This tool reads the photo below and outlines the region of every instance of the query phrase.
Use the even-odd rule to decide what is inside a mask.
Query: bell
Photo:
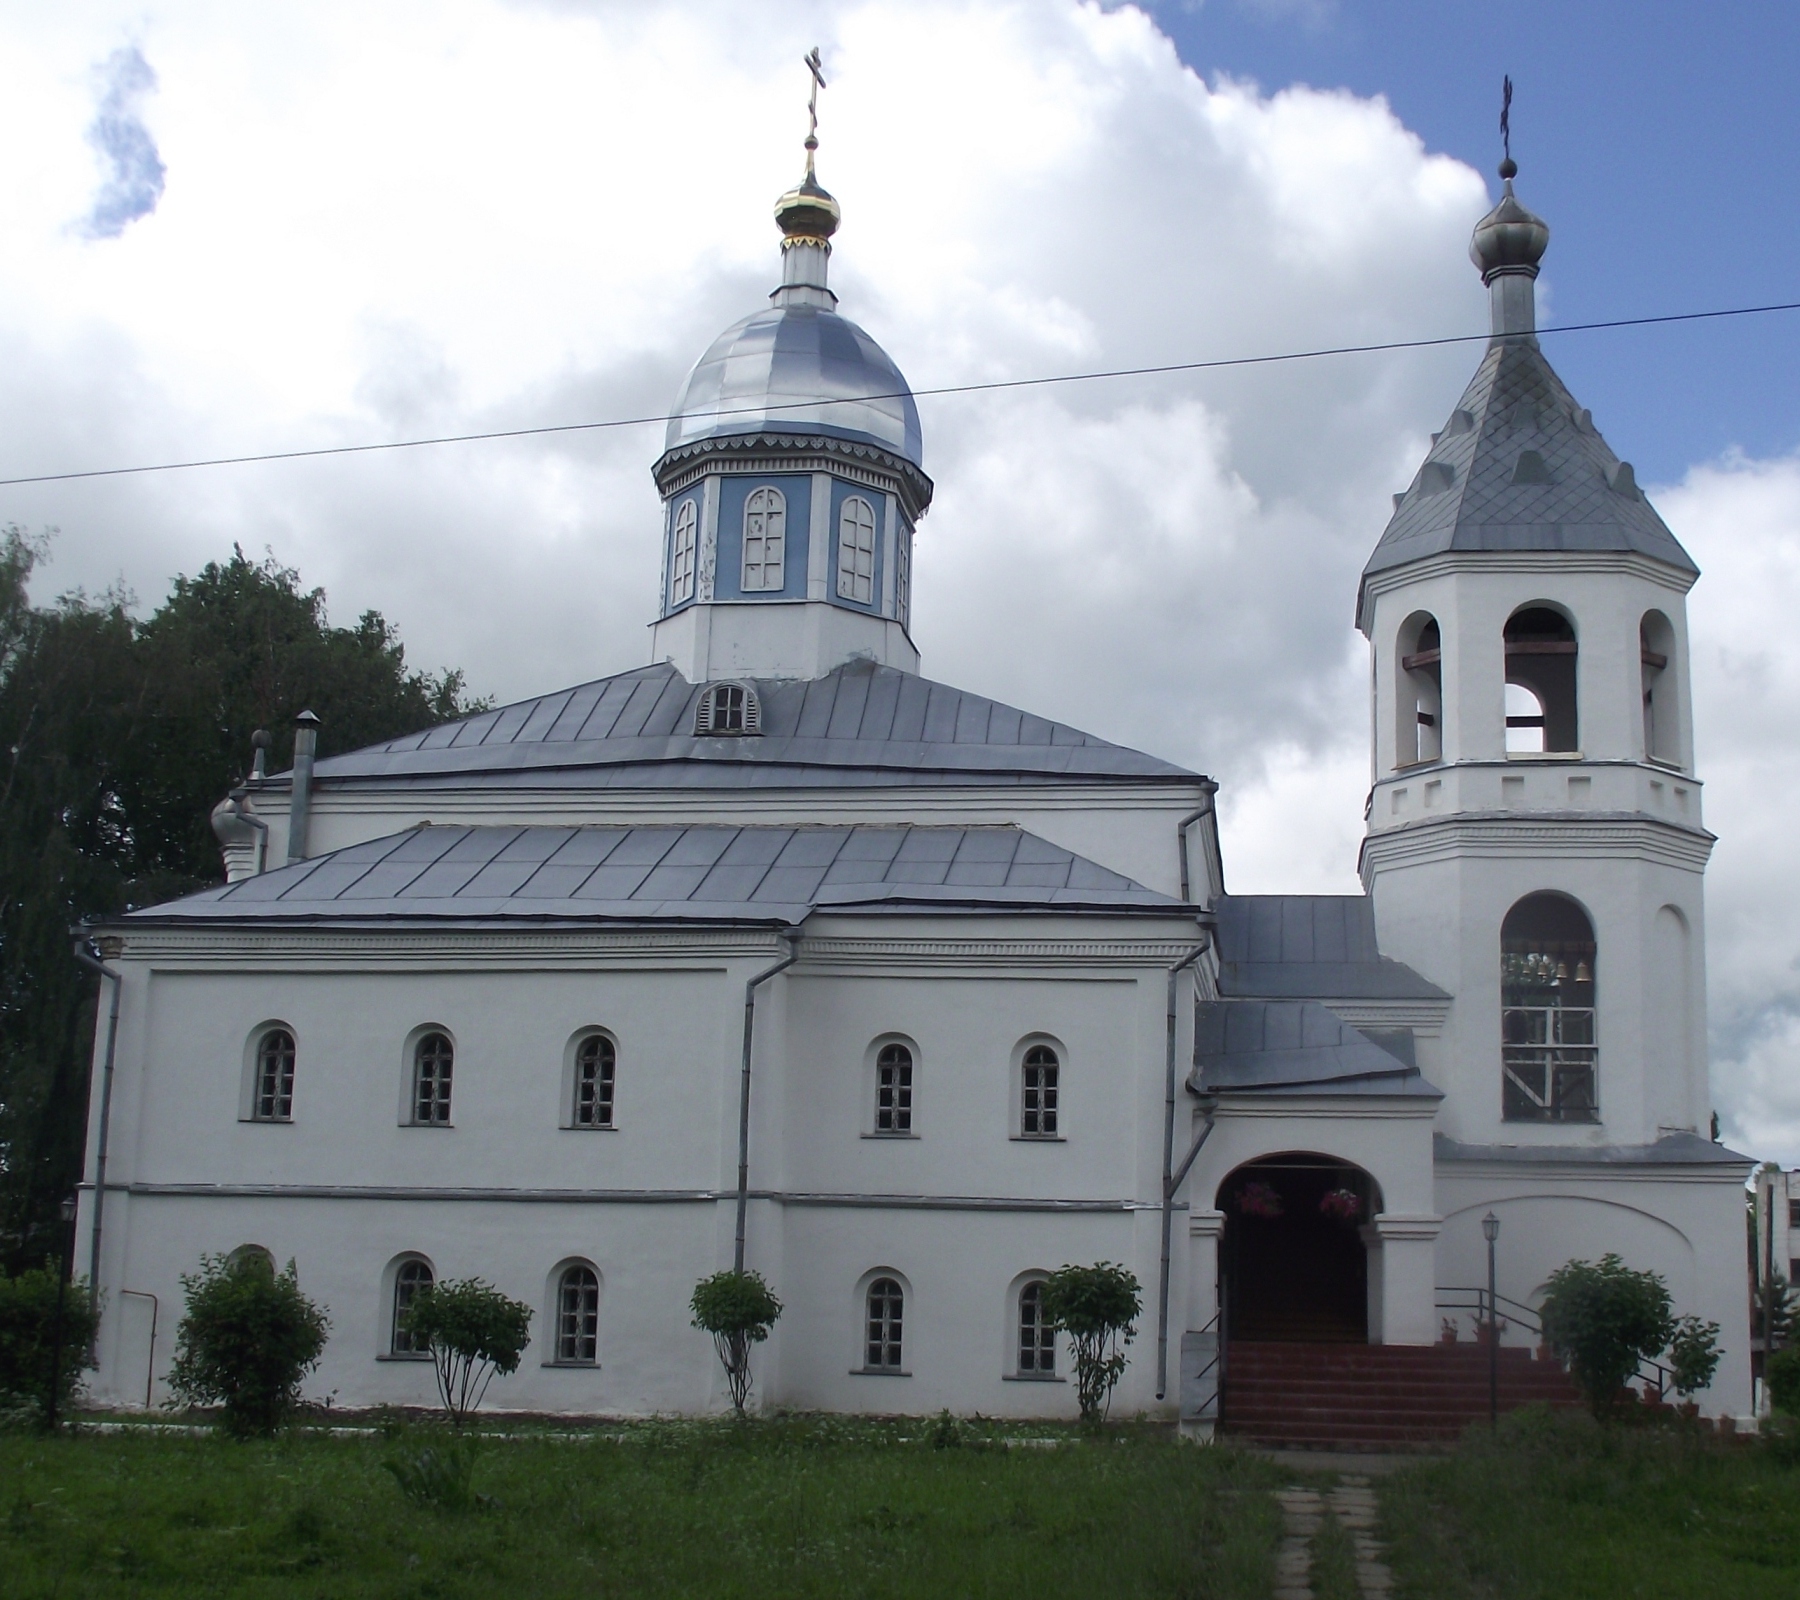
[[[1565,961],[1558,960],[1555,973],[1555,982],[1560,985],[1569,981],[1569,970]]]
[[[1592,980],[1592,971],[1585,959],[1581,959],[1578,963],[1575,974],[1575,982],[1582,985],[1591,984]]]

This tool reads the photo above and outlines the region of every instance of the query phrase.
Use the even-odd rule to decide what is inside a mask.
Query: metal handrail
[[[1478,1323],[1485,1316],[1492,1321],[1488,1305],[1488,1292],[1485,1287],[1439,1286],[1436,1291],[1435,1303],[1438,1308],[1456,1310],[1473,1309],[1477,1314]],[[1496,1294],[1494,1309],[1510,1321],[1520,1324],[1528,1331],[1542,1337],[1544,1329],[1537,1313],[1527,1304]],[[1654,1387],[1656,1401],[1661,1402],[1672,1386],[1672,1370],[1659,1362],[1643,1357],[1634,1369],[1633,1378]],[[1448,1298],[1457,1295],[1475,1297],[1473,1302]]]

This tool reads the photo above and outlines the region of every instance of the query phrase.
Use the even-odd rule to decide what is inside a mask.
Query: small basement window
[[[728,682],[709,686],[702,695],[696,712],[695,731],[696,736],[744,736],[760,734],[760,705],[754,690],[745,684]]]

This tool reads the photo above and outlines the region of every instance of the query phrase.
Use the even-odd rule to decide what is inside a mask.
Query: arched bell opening
[[[1518,609],[1505,624],[1506,748],[1509,753],[1576,752],[1580,749],[1577,698],[1578,645],[1573,624],[1564,613],[1543,604]]]
[[[1368,1172],[1352,1163],[1318,1152],[1286,1152],[1247,1162],[1228,1175],[1218,1189],[1215,1204],[1225,1217],[1220,1268],[1227,1337],[1234,1340],[1337,1343],[1368,1342],[1368,1260],[1362,1230],[1382,1208],[1379,1186]]]

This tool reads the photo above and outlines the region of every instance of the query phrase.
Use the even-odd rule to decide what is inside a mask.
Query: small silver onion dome
[[[1518,168],[1510,158],[1502,162],[1499,173],[1503,180],[1503,194],[1499,204],[1476,224],[1470,246],[1470,258],[1480,270],[1485,284],[1497,273],[1523,273],[1535,277],[1549,241],[1549,225],[1521,205],[1514,193],[1512,180]]]

